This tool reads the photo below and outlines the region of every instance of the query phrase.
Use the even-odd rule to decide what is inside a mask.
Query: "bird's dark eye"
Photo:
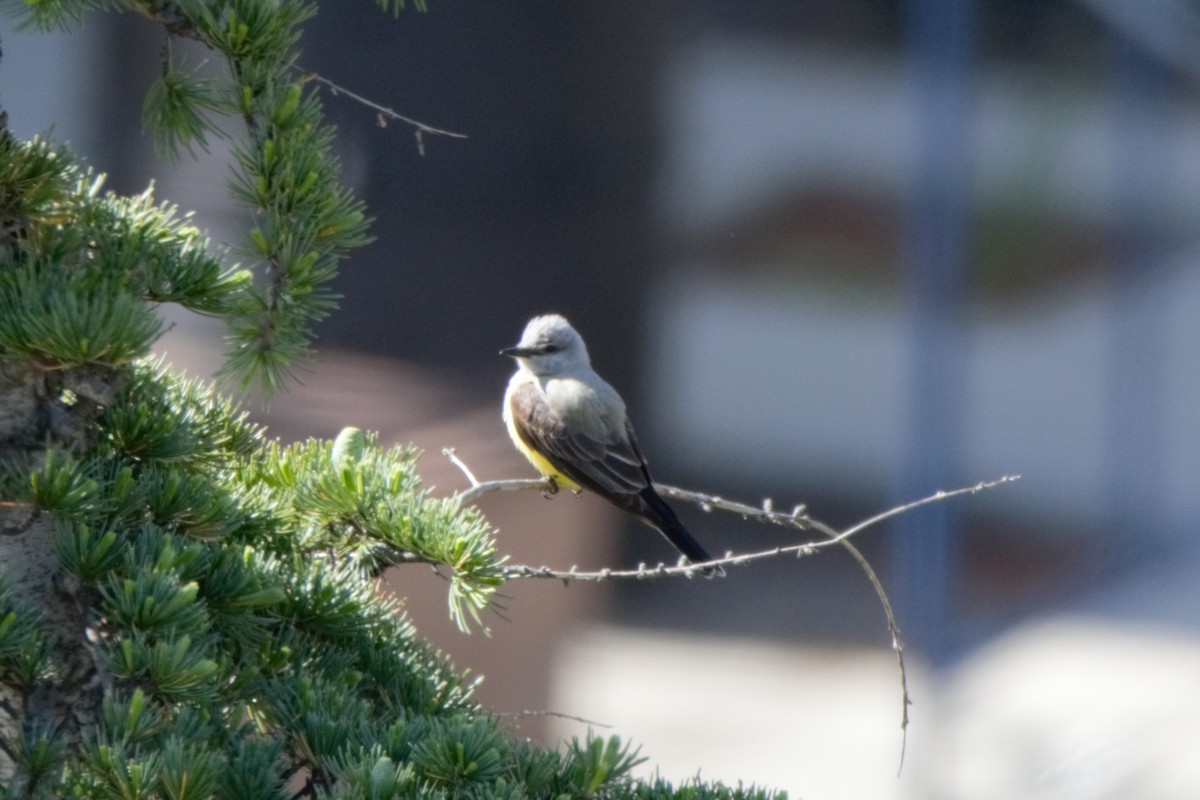
[[[548,354],[553,353],[558,351],[559,349],[558,345],[554,344],[546,344],[541,348],[543,353]]]

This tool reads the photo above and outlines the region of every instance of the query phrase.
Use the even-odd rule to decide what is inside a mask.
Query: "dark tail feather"
[[[642,507],[638,513],[642,519],[660,531],[677,550],[693,563],[700,563],[713,560],[708,553],[681,523],[672,509],[655,491],[652,487],[647,487],[639,493]],[[707,567],[701,571],[707,577],[725,574],[721,567]]]

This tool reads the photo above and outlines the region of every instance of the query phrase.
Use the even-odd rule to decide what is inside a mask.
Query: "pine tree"
[[[314,4],[276,0],[30,0],[20,15],[35,28],[65,27],[95,7],[137,13],[159,22],[169,36],[199,40],[224,62],[224,76],[201,78],[170,62],[146,99],[145,116],[167,152],[205,143],[220,116],[242,120],[246,136],[234,147],[233,196],[256,221],[240,249],[251,267],[239,269],[176,208],[145,194],[118,197],[60,146],[0,130],[0,792],[4,798],[132,798],[669,797],[768,797],[768,792],[691,781],[683,787],[630,777],[638,753],[616,737],[572,741],[560,752],[522,741],[472,699],[472,685],[418,635],[396,603],[378,592],[374,581],[389,565],[416,560],[442,565],[450,576],[449,605],[460,628],[476,627],[503,577],[490,526],[476,510],[423,492],[411,448],[382,449],[376,437],[349,429],[338,439],[281,447],[210,386],[176,376],[146,356],[161,327],[154,308],[167,302],[224,320],[232,343],[224,369],[242,382],[277,391],[310,342],[312,324],[333,309],[328,287],[339,262],[368,236],[363,206],[342,188],[318,97],[295,66],[295,45]],[[403,1],[378,4],[398,14]]]

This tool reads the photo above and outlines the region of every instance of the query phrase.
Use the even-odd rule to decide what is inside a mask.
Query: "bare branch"
[[[973,494],[1018,480],[1020,475],[1007,475],[1000,478],[949,491],[939,491],[921,499],[889,509],[839,532],[835,529],[807,515],[804,505],[798,505],[789,513],[775,512],[769,498],[759,508],[720,497],[665,485],[655,485],[666,496],[696,504],[704,511],[723,510],[763,522],[794,527],[803,530],[816,530],[828,538],[749,553],[735,554],[729,550],[724,557],[698,563],[681,563],[669,567],[663,561],[651,568],[642,564],[636,569],[622,570],[606,569],[590,572],[580,571],[575,567],[564,571],[545,566],[537,567],[518,565],[504,568],[505,578],[528,577],[567,580],[598,581],[623,578],[644,579],[679,575],[694,577],[707,567],[742,565],[787,554],[803,557],[835,544],[843,544],[851,537],[883,521],[923,506],[967,494]],[[471,484],[471,489],[455,494],[463,504],[473,503],[480,497],[491,492],[528,490],[555,491],[557,487],[550,479],[511,479],[480,482],[452,448],[443,448],[443,454],[462,471]]]
[[[876,572],[858,548],[849,539],[839,539],[839,543],[855,560],[870,582],[885,614],[888,629],[892,642],[892,648],[896,655],[900,681],[902,707],[901,720],[902,739],[897,776],[903,768],[907,746],[907,731],[910,720],[908,712],[912,702],[908,689],[906,665],[904,660],[902,639],[890,600]]]
[[[425,156],[424,139],[425,134],[460,139],[469,138],[465,134],[435,127],[406,116],[343,87],[315,72],[305,71],[301,78],[306,81],[313,81],[327,88],[333,96],[344,96],[375,111],[379,125],[386,128],[388,118],[413,127],[419,154]]]
[[[472,487],[478,487],[480,483],[468,466],[457,456],[456,448],[447,447],[442,449],[442,454],[454,465],[462,471],[470,483]]]
[[[994,480],[980,482],[971,486],[948,491],[939,491],[929,496],[888,510],[858,523],[837,534],[830,543],[839,542],[881,522],[908,512],[919,507],[963,495],[977,493],[1019,480],[1021,476],[1016,474],[1002,476]],[[810,519],[817,529],[827,533],[832,530]]]
[[[805,523],[829,538],[748,553],[735,554],[730,550],[725,557],[704,562],[681,564],[669,567],[663,561],[651,568],[642,564],[636,569],[621,570],[607,569],[590,572],[582,572],[573,567],[569,570],[556,570],[546,566],[534,567],[521,565],[505,567],[502,571],[506,578],[520,577],[547,578],[563,580],[601,581],[624,578],[643,579],[680,575],[694,577],[707,567],[724,566],[739,566],[783,555],[807,556],[832,545],[841,545],[851,537],[876,524],[924,505],[942,501],[965,494],[972,494],[1017,480],[1019,476],[1013,475],[950,491],[941,491],[919,500],[890,509],[840,532],[809,517],[803,517]],[[688,496],[708,498],[704,495],[677,490],[675,497],[686,500]],[[530,480],[525,488],[542,488],[544,483]],[[512,485],[513,481],[497,481],[491,483]]]
[[[458,458],[454,448],[443,448],[442,453],[456,466],[462,471],[471,484],[471,488],[455,495],[463,505],[473,504],[482,496],[493,492],[511,491],[538,490],[547,493],[555,493],[558,489],[557,485],[549,478],[534,479],[513,479],[479,482],[464,462]]]
[[[302,81],[314,81],[325,87],[335,96],[344,96],[375,111],[378,124],[385,128],[389,119],[408,125],[413,128],[419,154],[425,156],[424,135],[430,135],[461,139],[468,138],[466,134],[438,128],[401,114],[392,109],[370,100],[312,71],[305,70],[294,64],[294,69],[300,72]],[[212,46],[184,13],[166,4],[134,4],[131,10],[163,27],[168,35],[196,40],[210,47]]]
[[[656,483],[655,487],[659,494],[697,504],[703,511],[710,512],[715,509],[727,511],[741,515],[745,518],[767,523],[806,529],[812,527],[812,521],[807,517],[805,504],[796,505],[790,513],[775,512],[772,498],[765,498],[760,508],[735,501],[731,501],[716,495],[710,495]]]
[[[880,579],[863,554],[849,539],[855,535],[882,522],[925,505],[950,499],[957,496],[976,493],[1018,480],[1020,475],[1007,475],[1000,478],[949,491],[939,491],[924,498],[892,508],[840,531],[807,515],[805,504],[798,504],[788,513],[775,511],[772,500],[767,498],[757,507],[711,495],[664,485],[656,485],[656,489],[663,495],[695,504],[707,512],[719,510],[741,515],[745,519],[803,530],[814,530],[827,538],[752,553],[736,554],[729,552],[722,558],[694,564],[681,561],[670,567],[661,562],[652,568],[642,564],[631,570],[606,569],[588,572],[580,571],[574,566],[567,570],[519,565],[504,567],[502,573],[505,579],[524,578],[546,578],[559,580],[600,581],[629,578],[640,580],[678,575],[689,577],[701,575],[706,568],[741,565],[786,554],[804,557],[835,544],[846,549],[865,574],[877,596],[884,612],[900,676],[902,740],[898,772],[902,769],[906,753],[911,697],[909,693],[901,634],[889,599]],[[527,479],[480,482],[452,448],[445,448],[442,453],[462,471],[472,487],[457,495],[463,503],[472,503],[485,494],[495,491],[511,491],[531,489],[554,491],[556,487],[551,479],[531,480]]]

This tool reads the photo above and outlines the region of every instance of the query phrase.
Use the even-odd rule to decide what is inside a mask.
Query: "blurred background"
[[[291,392],[255,413],[283,440],[332,435],[350,424],[426,448],[421,473],[443,493],[466,485],[439,450],[452,446],[481,479],[533,475],[507,441],[498,406],[512,365],[498,355],[534,313],[562,311],[587,338],[595,365],[625,396],[657,480],[758,504],[766,496],[839,527],[934,492],[1019,473],[1020,482],[919,510],[855,539],[881,574],[904,632],[913,700],[906,762],[899,778],[901,694],[883,614],[863,573],[838,550],[735,569],[726,579],[605,584],[510,583],[489,638],[457,634],[447,620],[444,583],[415,566],[388,576],[423,632],[483,680],[478,696],[526,734],[552,742],[584,731],[584,722],[524,712],[555,711],[604,724],[642,745],[649,772],[771,784],[806,798],[1175,798],[1200,796],[1200,550],[1195,532],[1200,508],[1200,3],[1189,0],[643,0],[458,4],[432,0],[428,13],[389,18],[367,3],[328,3],[304,37],[302,66],[407,116],[468,135],[462,140],[426,136],[421,156],[411,130],[343,97],[325,99],[339,126],[346,181],[369,203],[377,239],[343,266],[341,311],[320,328],[319,352]],[[138,192],[154,177],[159,195],[193,209],[217,241],[237,241],[247,220],[227,200],[224,143],[175,164],[158,159],[139,121],[141,99],[160,68],[162,34],[143,20],[94,14],[75,35],[38,36],[1,28],[0,102],[15,133],[67,140],[121,191]],[[512,563],[589,568],[675,560],[663,540],[590,499],[527,493],[483,500]],[[681,506],[683,519],[712,551],[748,551],[802,540],[794,533]],[[211,374],[220,361],[220,330],[167,309],[172,326],[159,348],[190,374]]]

